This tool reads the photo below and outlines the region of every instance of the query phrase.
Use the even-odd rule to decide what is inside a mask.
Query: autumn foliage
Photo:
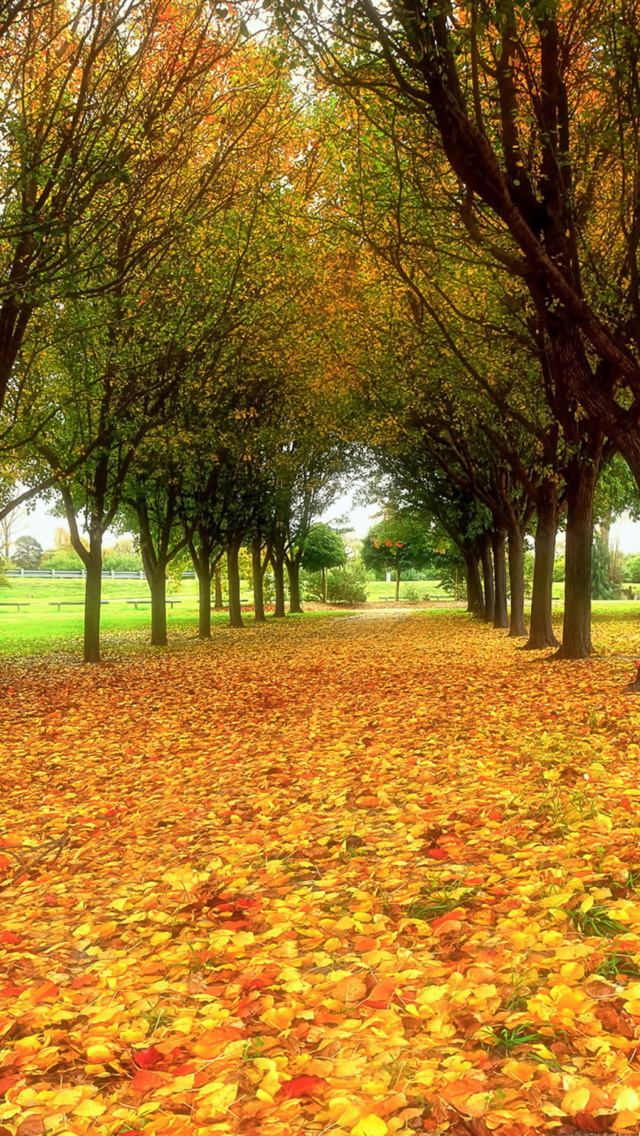
[[[5,668],[3,699],[2,955],[0,1077],[2,1135],[231,1132],[286,1136],[330,1130],[360,1136],[417,1131],[525,1136],[542,1131],[635,1131],[640,1120],[640,921],[636,705],[618,694],[623,664],[601,660],[555,673],[555,696],[550,699],[548,668],[458,614],[385,619],[356,617],[221,633],[210,650],[187,642],[168,656],[135,655],[100,672],[56,662]]]

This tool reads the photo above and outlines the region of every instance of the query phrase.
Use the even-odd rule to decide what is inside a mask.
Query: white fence
[[[7,577],[22,578],[85,578],[86,572],[82,569],[55,569],[10,569],[5,573]],[[111,570],[102,570],[102,577],[109,579],[145,579],[144,572],[140,570],[123,571]],[[187,571],[182,574],[182,579],[194,579],[195,573]]]

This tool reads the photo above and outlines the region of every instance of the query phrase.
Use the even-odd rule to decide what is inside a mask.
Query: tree
[[[11,558],[12,562],[19,568],[28,569],[35,569],[39,568],[43,553],[42,546],[36,538],[28,535],[23,535],[15,540],[13,554]]]
[[[327,603],[327,569],[343,566],[347,563],[347,556],[344,542],[340,534],[324,523],[317,523],[310,530],[304,542],[301,561],[301,566],[311,572],[322,572],[322,602]]]
[[[422,568],[430,562],[430,553],[424,523],[406,514],[392,514],[371,528],[364,539],[362,554],[362,558],[367,569],[374,570],[381,567],[394,573],[395,581],[395,601],[399,601],[399,590],[403,568]]]

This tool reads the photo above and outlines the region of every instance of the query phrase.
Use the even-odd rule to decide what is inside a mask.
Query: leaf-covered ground
[[[640,780],[638,776],[640,701],[620,694],[634,667],[619,659],[557,665],[516,650],[513,641],[458,614],[391,618],[339,618],[217,634],[212,645],[135,655],[95,670],[60,659],[3,668],[0,740],[3,838],[0,850],[0,1135],[119,1133],[376,1136],[423,1131],[517,1136],[543,1132],[637,1132],[640,1124]],[[634,624],[602,625],[598,639],[631,651]]]

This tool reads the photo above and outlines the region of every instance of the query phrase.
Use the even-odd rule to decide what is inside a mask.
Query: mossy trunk
[[[237,538],[231,541],[227,549],[228,583],[229,618],[232,628],[243,628],[240,595],[240,576],[238,559],[241,541]]]
[[[527,633],[524,616],[524,532],[518,527],[513,527],[509,533],[508,540],[508,552],[510,595],[510,609],[509,632],[510,637],[524,637]]]
[[[499,629],[505,629],[509,627],[506,578],[505,549],[505,538],[503,530],[494,530],[491,535],[491,539],[494,567],[494,591],[495,595],[494,606],[494,616],[493,627]]]
[[[528,650],[537,650],[559,646],[552,625],[552,592],[555,548],[558,519],[557,492],[554,485],[539,502],[535,539],[535,553],[529,638],[524,647]]]

